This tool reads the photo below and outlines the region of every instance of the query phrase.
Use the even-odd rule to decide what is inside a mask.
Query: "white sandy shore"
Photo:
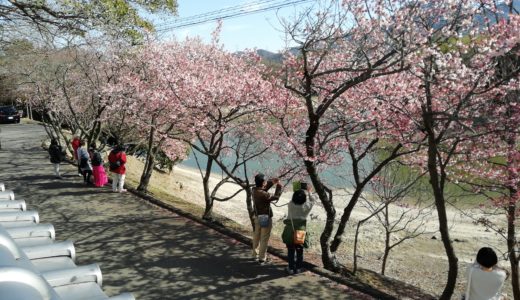
[[[447,262],[442,244],[440,240],[440,234],[436,232],[409,241],[396,248],[391,254],[387,269],[387,275],[392,276],[421,287],[431,293],[441,293],[445,280],[445,276],[447,269]],[[447,212],[451,222],[450,233],[460,261],[460,268],[458,286],[458,291],[463,292],[465,281],[463,277],[465,264],[472,261],[476,252],[480,247],[487,246],[493,247],[499,254],[505,252],[505,242],[499,235],[474,224],[472,220],[461,215],[458,211],[452,209]],[[379,271],[384,242],[383,230],[377,222],[372,221],[363,226],[360,232],[359,259],[359,266]],[[182,166],[177,166],[172,173],[170,189],[179,197],[203,207],[204,199],[201,176],[198,170]],[[250,226],[245,200],[245,193],[241,192],[230,201],[214,203],[214,211],[235,221],[245,226]],[[358,221],[369,215],[368,209],[358,206],[354,211],[345,237],[343,259],[347,261],[352,261],[352,249],[355,226]],[[273,207],[275,224],[274,235],[279,235],[282,227],[281,223],[287,213],[287,207],[283,205],[288,203],[292,194],[289,184],[285,189],[277,205]],[[315,231],[320,232],[321,224],[320,220],[325,220],[325,212],[319,201],[311,213],[311,221],[315,226]],[[238,187],[233,184],[224,184],[217,194],[220,198],[231,195],[237,191]],[[335,196],[338,218],[341,216],[348,198],[339,194]],[[435,214],[428,218],[424,226],[429,231],[435,231],[438,227],[437,219]],[[216,186],[221,177],[217,174],[213,174],[210,180],[210,187]],[[392,206],[391,212],[395,218],[398,207]],[[503,221],[503,215],[493,218],[499,222]],[[507,262],[502,260],[501,265],[507,268]],[[313,251],[319,251],[319,247],[315,247]]]

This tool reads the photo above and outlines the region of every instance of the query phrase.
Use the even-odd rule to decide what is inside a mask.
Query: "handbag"
[[[263,228],[268,227],[269,225],[269,215],[265,214],[260,214],[262,215],[258,215],[259,226]]]
[[[305,243],[306,231],[302,230],[295,230],[292,218],[291,219],[291,223],[293,231],[293,244],[296,245],[302,245]]]

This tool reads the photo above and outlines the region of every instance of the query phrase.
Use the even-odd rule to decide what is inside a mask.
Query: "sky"
[[[223,43],[225,48],[230,51],[237,51],[254,48],[263,49],[273,52],[277,52],[281,50],[286,46],[285,39],[280,22],[278,18],[290,18],[303,9],[312,5],[312,1],[303,4],[293,5],[275,10],[271,10],[223,20],[220,42]],[[259,1],[249,0],[178,0],[178,18],[183,18],[244,4],[250,4]],[[181,40],[188,36],[193,37],[198,36],[208,43],[211,39],[211,34],[214,30],[216,26],[216,22],[206,23],[160,33],[161,39],[168,39],[175,35],[176,39]],[[156,18],[152,19],[156,26],[169,21],[174,20],[174,17],[164,18]]]

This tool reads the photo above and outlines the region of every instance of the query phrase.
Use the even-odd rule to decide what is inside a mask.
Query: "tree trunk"
[[[353,257],[353,274],[355,275],[357,271],[357,248],[358,244],[359,230],[362,224],[362,222],[358,222],[356,229],[354,242]]]
[[[389,219],[389,215],[388,206],[389,205],[385,206],[385,216],[384,214],[385,222],[385,243],[384,254],[382,259],[381,274],[385,275],[387,260],[391,249],[390,246],[390,238],[391,236],[389,228],[390,228]]]
[[[440,298],[442,300],[447,299],[445,300],[451,299],[452,294],[453,294],[457,278],[458,268],[458,259],[455,253],[450,239],[448,221],[444,196],[444,185],[440,185],[439,175],[437,171],[436,145],[430,145],[428,151],[428,167],[430,178],[430,182],[434,195],[436,208],[438,213],[439,229],[448,260],[449,266],[447,282],[443,292]]]
[[[148,187],[149,183],[153,170],[155,159],[155,152],[158,151],[158,148],[153,146],[155,134],[155,116],[152,116],[151,126],[149,134],[146,160],[137,190],[139,191],[146,192]]]
[[[209,185],[209,181],[210,179],[213,162],[213,158],[209,156],[207,156],[207,162],[204,176],[203,177],[203,185],[205,201],[205,210],[203,215],[203,219],[211,220],[212,218],[213,199],[210,192]]]
[[[305,161],[307,171],[315,189],[326,212],[326,220],[324,229],[320,237],[320,244],[322,252],[322,262],[325,268],[331,271],[337,272],[341,271],[340,265],[333,251],[331,251],[330,242],[332,235],[336,213],[336,211],[332,201],[332,194],[327,192],[327,190],[321,181],[315,167],[311,161]]]
[[[519,261],[517,251],[516,241],[515,222],[515,216],[516,206],[513,199],[511,200],[508,208],[508,219],[507,244],[509,256],[509,260],[511,269],[511,277],[513,296],[515,300],[520,300],[519,269]]]
[[[147,192],[147,189],[154,169],[156,153],[157,151],[157,147],[151,151],[148,151],[146,161],[146,163],[141,176],[139,184],[137,188],[138,191]]]
[[[322,261],[324,268],[334,272],[338,272],[341,271],[340,265],[335,255],[330,247],[330,242],[334,226],[336,211],[333,204],[332,193],[325,186],[322,182],[319,176],[314,162],[308,159],[316,157],[315,148],[315,141],[319,126],[319,117],[314,114],[311,106],[308,106],[310,123],[306,133],[306,139],[305,141],[307,158],[304,158],[304,162],[308,174],[315,190],[326,212],[326,220],[324,228],[320,237],[320,244],[322,252]],[[307,103],[312,103],[312,99],[307,99]]]
[[[516,219],[517,201],[519,201],[517,188],[511,185],[509,188],[509,200],[507,214],[507,244],[509,256],[509,260],[511,269],[511,277],[513,296],[515,300],[520,300],[519,261],[517,250],[516,231],[515,227]],[[518,175],[513,172],[511,167],[516,165],[515,158],[508,154],[508,182],[516,182],[517,177]],[[509,153],[516,152],[516,146],[517,135],[509,127],[508,130],[509,137],[507,141],[509,148]]]
[[[427,163],[427,167],[430,179],[429,181],[433,191],[436,209],[438,214],[439,229],[444,248],[447,256],[449,265],[447,281],[441,296],[439,300],[449,300],[453,294],[456,283],[458,271],[458,259],[454,251],[453,246],[450,240],[444,194],[445,181],[446,175],[442,169],[443,162],[438,160],[437,154],[439,153],[437,136],[436,135],[432,104],[431,83],[433,79],[433,63],[430,58],[429,66],[430,70],[430,77],[424,79],[424,84],[426,104],[422,109],[424,126],[427,136],[427,144],[428,142],[427,155],[428,159]],[[438,167],[440,167],[441,175],[439,172]]]
[[[437,209],[439,225],[439,230],[441,234],[441,238],[443,243],[448,260],[449,266],[447,282],[440,299],[442,300],[446,299],[446,300],[450,299],[454,291],[457,278],[458,268],[458,259],[455,253],[450,239],[447,214],[446,210],[444,194],[444,181],[442,180],[437,168],[440,163],[437,159],[437,146],[435,142],[435,138],[431,135],[428,136],[428,170],[430,177],[430,183],[434,196],[436,209]]]
[[[331,251],[336,252],[341,244],[347,223],[350,218],[351,214],[355,207],[358,201],[362,191],[364,189],[364,185],[362,186],[357,186],[356,189],[352,195],[350,200],[348,204],[345,208],[342,216],[338,225],[334,239],[331,244]]]

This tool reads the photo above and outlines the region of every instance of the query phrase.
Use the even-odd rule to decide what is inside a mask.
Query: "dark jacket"
[[[270,205],[271,201],[277,201],[281,195],[282,191],[281,185],[277,185],[274,195],[270,195],[267,191],[274,185],[271,181],[268,181],[265,188],[253,187],[252,192],[253,201],[255,206],[255,214],[257,215],[268,214],[271,218],[273,215]]]
[[[50,145],[48,151],[48,152],[50,156],[50,162],[56,164],[61,162],[62,160],[62,150],[61,146],[57,145]]]
[[[92,150],[90,151],[91,159],[92,166],[101,166],[103,163],[102,157],[99,151],[95,150]]]

